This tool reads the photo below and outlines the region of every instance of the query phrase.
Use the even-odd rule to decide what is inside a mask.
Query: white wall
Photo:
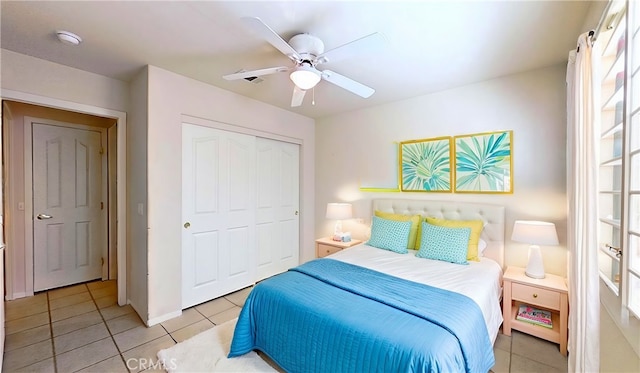
[[[2,89],[8,89],[77,103],[90,105],[112,110],[127,111],[129,99],[129,90],[128,83],[96,74],[77,69],[21,54],[4,49],[0,49],[0,60],[1,64],[0,77],[0,82]]]
[[[148,76],[146,68],[135,77],[131,84],[131,108],[128,119],[129,123],[127,130],[127,178],[128,182],[127,205],[128,216],[127,225],[128,234],[127,251],[127,300],[144,321],[148,320],[148,297],[147,234],[148,228],[146,208],[147,204],[147,143],[148,101]],[[138,204],[142,204],[142,215],[138,211]]]
[[[149,324],[157,323],[181,311],[181,250],[182,221],[181,216],[181,130],[182,116],[186,115],[220,122],[221,128],[240,132],[251,131],[260,131],[267,136],[283,136],[301,141],[301,195],[300,199],[301,219],[301,260],[308,260],[314,256],[314,120],[271,106],[153,66],[148,66],[148,142],[147,146],[148,168],[148,206],[147,210],[148,230],[148,282]],[[132,200],[133,205],[144,201]]]
[[[372,198],[411,198],[440,200],[450,199],[506,205],[506,234],[505,265],[527,266],[527,245],[509,241],[515,219],[531,219],[549,221],[556,224],[561,246],[542,248],[546,272],[561,275],[566,275],[566,167],[566,108],[565,78],[566,64],[551,67],[505,77],[371,108],[355,111],[318,120],[316,126],[316,237],[331,234],[333,223],[324,218],[326,203],[340,201],[353,202],[355,217],[364,219],[364,225],[346,221],[344,227],[360,238],[366,238],[366,225],[370,222]],[[359,180],[392,180],[397,172],[396,162],[380,161],[380,154],[390,157],[394,156],[394,143],[408,140],[496,131],[513,130],[513,163],[514,193],[506,195],[438,193],[373,193],[359,191]]]

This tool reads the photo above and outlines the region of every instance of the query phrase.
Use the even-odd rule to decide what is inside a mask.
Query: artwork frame
[[[401,191],[420,192],[438,192],[449,193],[452,191],[453,175],[452,168],[453,148],[453,137],[448,136],[444,137],[439,137],[401,142],[399,148],[399,160],[400,178],[399,182]]]
[[[513,130],[500,131],[454,136],[455,172],[454,193],[476,193],[513,194]]]

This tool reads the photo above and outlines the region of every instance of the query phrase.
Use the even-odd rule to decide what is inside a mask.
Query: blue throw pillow
[[[404,222],[384,219],[373,215],[372,220],[371,236],[367,244],[371,246],[399,253],[408,253],[407,247],[412,221],[406,221]]]
[[[467,259],[467,255],[469,239],[471,232],[471,228],[466,227],[462,228],[453,228],[437,226],[424,222],[422,224],[422,232],[420,248],[416,255],[417,257],[437,260],[460,264],[468,264]]]

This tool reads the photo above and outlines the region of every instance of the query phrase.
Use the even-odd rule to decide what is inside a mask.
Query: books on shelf
[[[516,319],[522,321],[549,328],[552,328],[551,312],[544,310],[539,309],[526,305],[520,305],[517,314]]]

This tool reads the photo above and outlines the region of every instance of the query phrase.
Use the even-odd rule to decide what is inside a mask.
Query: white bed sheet
[[[408,280],[444,289],[462,294],[474,300],[482,311],[489,335],[493,344],[503,320],[500,304],[502,277],[502,270],[498,263],[490,259],[482,257],[480,262],[471,262],[467,265],[462,265],[415,257],[416,250],[409,250],[409,254],[401,254],[361,244],[327,256],[329,258],[364,267]]]

